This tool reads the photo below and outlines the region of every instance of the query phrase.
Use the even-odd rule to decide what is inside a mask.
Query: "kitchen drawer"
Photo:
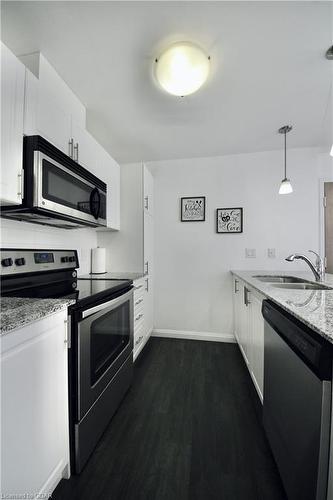
[[[143,328],[144,322],[144,315],[143,311],[134,316],[134,334],[139,328]]]
[[[134,343],[134,352],[138,350],[141,346],[145,339],[144,333],[142,328],[138,336],[135,338]]]
[[[142,308],[144,304],[144,297],[143,292],[137,296],[135,296],[134,301],[134,311],[135,311]]]

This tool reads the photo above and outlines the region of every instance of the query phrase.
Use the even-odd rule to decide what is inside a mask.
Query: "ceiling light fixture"
[[[293,189],[290,181],[287,177],[286,155],[286,134],[290,132],[292,130],[292,126],[290,125],[286,125],[282,127],[277,131],[281,134],[284,134],[284,177],[281,183],[279,190],[279,194],[288,194],[293,192]]]
[[[208,77],[210,64],[210,57],[205,54],[202,49],[194,44],[187,42],[180,42],[171,46],[157,59],[155,59],[155,74],[159,83],[164,90],[173,95],[181,97],[189,95],[195,92],[204,84]]]

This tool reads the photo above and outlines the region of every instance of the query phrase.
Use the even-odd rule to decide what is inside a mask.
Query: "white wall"
[[[319,250],[319,177],[328,177],[330,169],[332,178],[332,163],[319,162],[317,149],[288,150],[289,176],[295,189],[292,195],[278,195],[278,189],[283,173],[283,152],[279,151],[185,160],[154,162],[148,164],[154,176],[155,192],[155,329],[187,330],[228,334],[232,333],[232,302],[230,269],[307,270],[303,263],[286,263],[283,258],[294,251]],[[215,226],[216,208],[244,207],[244,234],[216,234]],[[180,223],[180,196],[206,196],[206,222]],[[245,258],[245,248],[255,248],[257,257],[253,259]],[[276,258],[270,260],[267,256],[267,248],[276,248]]]
[[[90,262],[91,248],[97,247],[97,238],[95,229],[74,229],[72,230],[60,229],[34,224],[24,222],[1,219],[1,247],[6,248],[25,248],[48,249],[74,249],[78,250],[80,267],[79,274],[86,274],[90,272]]]

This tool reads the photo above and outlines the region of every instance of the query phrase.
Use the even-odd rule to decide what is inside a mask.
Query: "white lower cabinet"
[[[133,358],[136,359],[150,337],[153,327],[153,298],[152,281],[150,277],[144,277],[134,281],[134,345]]]
[[[1,347],[1,433],[2,449],[1,472],[1,492],[4,497],[12,498],[16,495],[34,495],[34,498],[50,495],[62,477],[69,477],[68,375],[67,354],[67,309],[9,333],[2,338]]]
[[[234,317],[234,333],[245,361],[261,401],[263,401],[264,363],[264,320],[261,312],[262,302],[265,297],[250,287],[237,277],[233,277],[233,295]]]

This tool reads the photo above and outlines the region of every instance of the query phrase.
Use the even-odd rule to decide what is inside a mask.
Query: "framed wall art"
[[[184,222],[205,221],[205,196],[199,197],[181,197],[181,221]]]
[[[228,234],[243,233],[243,208],[218,208],[216,212],[216,232],[219,233]]]

